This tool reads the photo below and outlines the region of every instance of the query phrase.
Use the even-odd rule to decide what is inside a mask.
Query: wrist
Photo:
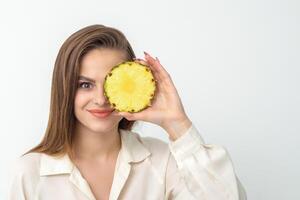
[[[183,117],[176,119],[170,121],[166,123],[165,124],[163,127],[168,134],[170,140],[174,141],[180,137],[185,134],[188,129],[192,124],[191,120],[186,116],[183,116]]]

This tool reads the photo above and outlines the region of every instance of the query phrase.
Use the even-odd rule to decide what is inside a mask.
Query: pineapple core
[[[121,86],[121,90],[130,94],[131,93],[133,93],[135,89],[135,82],[132,78],[128,77],[124,77],[124,78],[120,84]]]

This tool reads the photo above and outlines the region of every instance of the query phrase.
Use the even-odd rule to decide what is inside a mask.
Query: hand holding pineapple
[[[185,133],[186,130],[190,127],[192,123],[187,116],[184,110],[181,100],[170,76],[168,72],[164,68],[161,64],[158,58],[155,59],[147,53],[145,52],[145,60],[137,59],[136,62],[149,66],[156,81],[155,94],[150,106],[138,112],[119,112],[115,114],[125,117],[128,120],[140,120],[153,123],[160,126],[165,129],[168,134],[171,140],[175,140]]]

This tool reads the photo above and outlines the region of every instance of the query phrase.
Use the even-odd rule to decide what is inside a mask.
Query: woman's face
[[[124,61],[126,57],[124,52],[118,50],[106,49],[93,49],[86,54],[82,59],[80,69],[80,75],[76,93],[74,105],[75,115],[78,121],[77,122],[81,129],[87,129],[94,132],[109,132],[118,127],[118,124],[122,117],[111,114],[105,117],[98,116],[98,117],[94,115],[87,110],[114,110],[110,106],[104,94],[103,83],[104,85],[104,79],[106,75],[112,68],[114,66]]]

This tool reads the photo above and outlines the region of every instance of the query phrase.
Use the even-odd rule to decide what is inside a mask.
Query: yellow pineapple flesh
[[[154,97],[156,89],[156,83],[153,75],[151,70],[148,66],[132,61],[126,61],[128,62],[123,62],[116,66],[112,68],[105,78],[104,85],[104,94],[107,98],[111,106],[115,109],[120,112],[139,112],[149,106],[151,106],[151,102]]]

